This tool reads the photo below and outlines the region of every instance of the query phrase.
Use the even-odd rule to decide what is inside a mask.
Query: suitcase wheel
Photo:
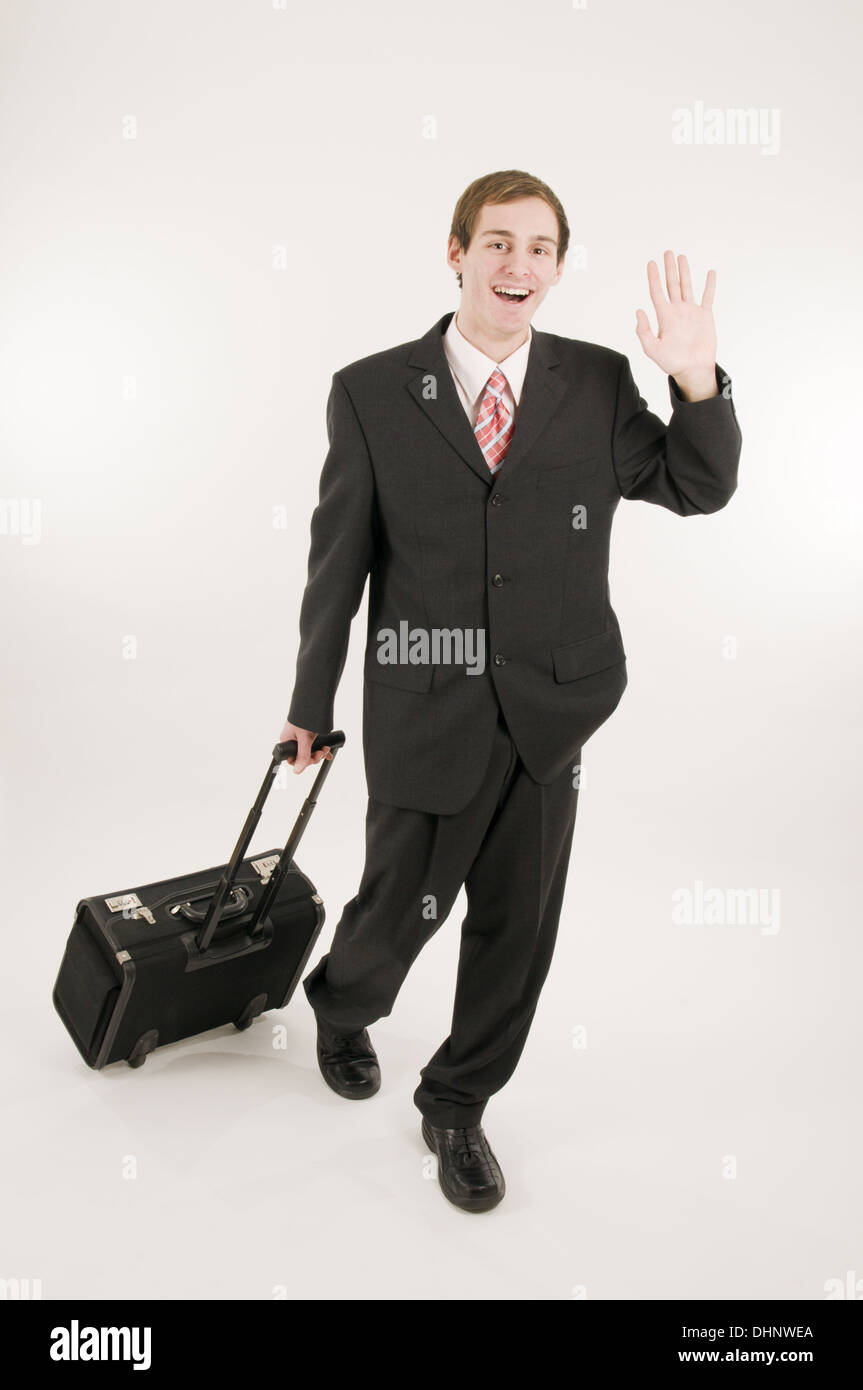
[[[142,1035],[135,1044],[127,1060],[128,1066],[136,1068],[142,1066],[146,1060],[147,1055],[158,1046],[158,1030],[153,1029]]]
[[[266,993],[257,995],[249,1001],[239,1018],[235,1022],[235,1028],[240,1031],[245,1030],[265,1009],[268,997]]]

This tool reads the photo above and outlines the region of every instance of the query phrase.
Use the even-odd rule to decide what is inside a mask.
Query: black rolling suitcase
[[[338,749],[346,739],[340,730],[316,737],[313,752],[329,745],[333,759],[324,758],[284,849],[244,858],[280,763],[296,754],[295,740],[275,745],[269,769],[228,864],[129,890],[80,900],[53,992],[54,1006],[87,1064],[96,1070],[122,1059],[137,1068],[156,1047],[230,1023],[243,1030],[263,1011],[287,1006],[323,924],[326,910],[313,884],[292,859]]]

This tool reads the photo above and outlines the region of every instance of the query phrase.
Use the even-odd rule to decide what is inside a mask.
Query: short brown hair
[[[482,176],[467,187],[458,200],[453,215],[450,234],[456,236],[462,249],[468,249],[479,212],[485,204],[501,204],[529,197],[541,197],[554,211],[559,225],[559,241],[557,251],[558,266],[568,248],[570,234],[568,222],[562,205],[550,187],[534,176],[521,170],[506,170]],[[456,276],[460,289],[462,286],[462,275],[457,271]]]

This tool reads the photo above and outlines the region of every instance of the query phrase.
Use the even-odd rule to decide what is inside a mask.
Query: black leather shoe
[[[423,1116],[421,1127],[423,1138],[437,1156],[439,1186],[450,1202],[466,1211],[477,1212],[490,1210],[501,1201],[505,1193],[505,1181],[498,1162],[489,1145],[481,1125],[453,1128],[437,1128]]]
[[[346,1034],[331,1033],[317,1023],[317,1054],[320,1070],[327,1084],[340,1096],[351,1099],[366,1098],[375,1094],[380,1088],[381,1080],[378,1060],[366,1029]]]

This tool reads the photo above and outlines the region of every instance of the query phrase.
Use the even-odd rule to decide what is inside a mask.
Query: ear
[[[557,267],[554,279],[551,283],[556,284],[558,283],[563,273],[566,257],[564,253]]]
[[[454,270],[460,270],[463,250],[457,238],[454,234],[449,237],[447,247],[447,264]]]

